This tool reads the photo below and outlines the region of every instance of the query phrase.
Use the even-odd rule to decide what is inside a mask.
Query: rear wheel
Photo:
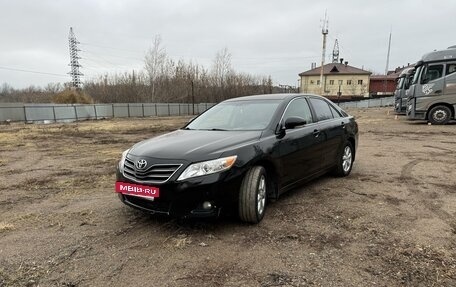
[[[338,155],[337,164],[336,169],[335,167],[334,174],[337,176],[343,177],[349,175],[352,169],[354,158],[354,149],[351,143],[350,142],[346,142],[343,148],[341,153]]]
[[[261,221],[264,216],[266,206],[267,192],[267,188],[268,184],[266,170],[261,166],[255,166],[250,169],[246,174],[242,182],[241,187],[239,193],[239,201],[238,205],[239,212],[239,216],[242,221],[250,223],[257,223]]]
[[[447,124],[451,117],[451,109],[446,106],[438,105],[440,106],[436,106],[431,109],[428,115],[428,119],[431,124],[440,125],[442,125]]]

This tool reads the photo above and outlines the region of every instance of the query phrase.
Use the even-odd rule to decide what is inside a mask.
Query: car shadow
[[[303,184],[281,195],[278,200],[269,201],[267,206],[266,215],[262,222],[256,225],[247,223],[240,221],[235,212],[227,213],[222,213],[219,217],[205,218],[179,218],[156,214],[150,214],[137,210],[131,209],[128,213],[131,221],[135,222],[137,226],[134,228],[145,228],[162,229],[163,231],[178,232],[193,235],[204,233],[217,234],[223,234],[227,232],[237,232],[266,225],[270,224],[270,219],[274,220],[271,214],[277,214],[286,205],[291,205],[307,200],[320,200],[325,197],[325,192],[329,188],[319,188],[325,186],[328,181],[334,178],[332,175],[324,175]],[[130,209],[128,206],[124,208]]]
[[[269,207],[275,207],[276,205],[280,206],[282,203],[286,204],[291,203],[299,199],[308,198],[320,197],[323,196],[325,191],[330,190],[327,187],[321,188],[322,186],[326,186],[327,182],[335,178],[335,177],[329,174],[326,174],[299,185],[281,195],[278,200],[269,203]]]
[[[158,214],[150,214],[124,206],[127,210],[127,217],[128,215],[135,226],[135,228],[150,228],[162,230],[165,232],[174,232],[185,233],[189,235],[202,233],[212,233],[223,230],[224,231],[234,228],[242,228],[246,226],[250,226],[252,225],[241,222],[234,214],[229,214],[223,213],[217,217],[197,218],[175,217]]]
[[[430,124],[426,121],[421,121],[417,120],[419,121],[409,121],[408,124],[414,126],[424,125],[428,125]],[[450,122],[445,125],[447,126],[452,126],[456,125],[456,121],[450,121]]]

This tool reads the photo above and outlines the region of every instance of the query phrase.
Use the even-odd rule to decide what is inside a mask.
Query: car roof
[[[321,96],[310,94],[290,93],[284,93],[280,94],[268,94],[256,95],[233,98],[224,101],[227,102],[253,100],[288,100],[294,98],[298,96],[305,97],[312,96],[321,97]]]

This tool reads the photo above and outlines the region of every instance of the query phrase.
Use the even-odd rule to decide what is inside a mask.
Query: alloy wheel
[[[257,208],[258,214],[262,214],[264,212],[266,200],[266,179],[264,175],[261,175],[258,186],[257,199]]]
[[[346,146],[344,150],[342,161],[342,167],[344,172],[347,173],[349,172],[352,164],[352,152],[350,147],[348,146]]]

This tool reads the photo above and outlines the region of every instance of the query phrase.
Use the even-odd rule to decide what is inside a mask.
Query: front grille
[[[156,183],[163,183],[167,181],[183,164],[155,164],[150,166],[143,170],[137,170],[135,167],[134,161],[128,158],[125,159],[124,170],[124,176],[137,182]]]

